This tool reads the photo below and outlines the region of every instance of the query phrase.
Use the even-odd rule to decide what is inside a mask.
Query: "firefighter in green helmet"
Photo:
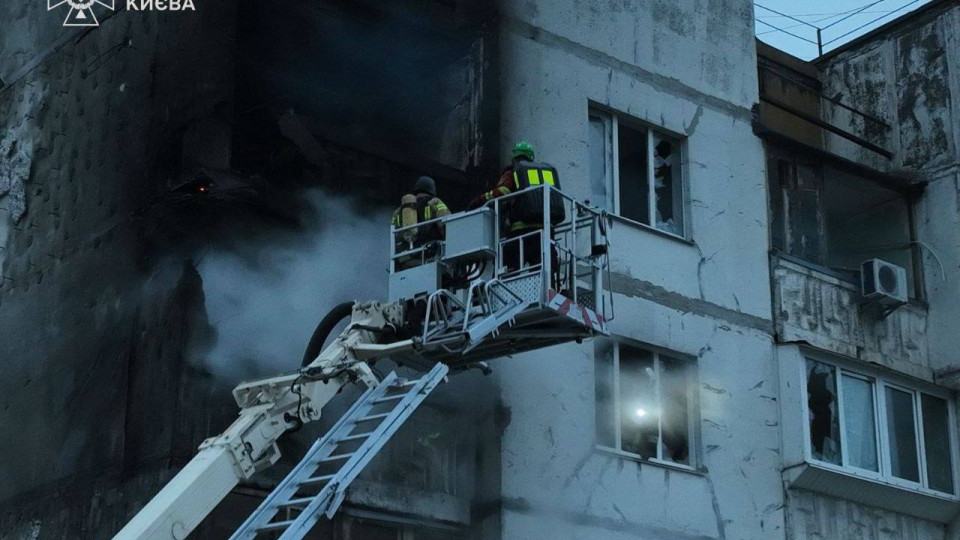
[[[522,237],[519,241],[505,243],[502,262],[508,269],[517,270],[526,265],[533,266],[541,264],[541,236],[537,234],[528,234],[543,229],[544,224],[543,213],[543,191],[538,191],[512,198],[504,206],[505,224],[508,239]],[[525,141],[520,141],[513,148],[511,154],[511,163],[502,169],[497,183],[494,188],[481,194],[471,202],[469,208],[477,208],[497,198],[531,187],[547,184],[559,189],[559,176],[555,168],[545,163],[535,162],[535,151],[532,145]],[[555,223],[563,220],[563,202],[558,193],[551,193],[551,212],[550,221]],[[523,261],[520,260],[520,243],[523,243]]]

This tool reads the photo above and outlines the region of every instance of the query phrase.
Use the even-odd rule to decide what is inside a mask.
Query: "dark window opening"
[[[809,420],[811,448],[814,459],[836,464],[841,464],[840,430],[837,402],[836,381],[836,371],[834,367],[824,363],[808,360],[808,371],[807,384]]]
[[[912,234],[909,203],[904,195],[884,187],[869,179],[837,170],[825,164],[774,150],[769,153],[768,170],[770,190],[771,245],[777,251],[829,269],[846,280],[858,282],[861,264],[869,259],[881,259],[904,268],[907,273],[907,286],[910,297],[917,298],[916,246]]]

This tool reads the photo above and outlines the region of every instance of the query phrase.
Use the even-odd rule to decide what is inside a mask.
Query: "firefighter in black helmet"
[[[394,211],[392,218],[392,223],[395,228],[406,228],[438,218],[446,216],[450,214],[448,207],[437,195],[436,182],[430,176],[420,176],[416,181],[413,187],[412,193],[405,194],[401,199],[401,206]],[[443,236],[443,228],[441,223],[434,223],[404,231],[401,235],[405,245],[397,247],[402,251],[423,246],[440,240]],[[403,266],[408,267],[415,266],[419,261],[421,257],[412,257],[402,262]],[[436,248],[428,248],[423,257],[429,257],[436,253]]]

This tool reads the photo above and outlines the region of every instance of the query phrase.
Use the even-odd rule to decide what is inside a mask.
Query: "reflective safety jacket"
[[[401,206],[394,211],[392,218],[392,225],[397,228],[407,227],[430,220],[449,215],[450,211],[445,203],[440,199],[427,194],[407,194],[402,197]],[[418,228],[403,233],[404,240],[421,245],[426,242],[442,238],[442,230],[438,223]]]
[[[496,186],[491,190],[481,194],[472,206],[479,206],[492,199],[531,187],[547,184],[561,190],[559,176],[554,166],[544,163],[529,161],[517,161],[514,165],[503,170]],[[510,231],[514,232],[542,228],[543,222],[543,193],[541,189],[527,194],[516,197],[507,211]],[[558,192],[552,191],[550,203],[551,224],[561,223],[565,218],[565,208],[563,199]]]

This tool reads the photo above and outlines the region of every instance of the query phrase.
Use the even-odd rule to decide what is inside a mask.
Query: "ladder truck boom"
[[[609,270],[608,231],[611,223],[606,215],[561,193],[555,169],[553,181],[499,198],[478,209],[391,230],[389,302],[354,304],[349,325],[335,340],[299,371],[238,385],[232,393],[241,410],[236,421],[221,434],[201,443],[198,454],[117,534],[113,540],[165,540],[186,538],[234,487],[280,460],[277,441],[286,433],[321,417],[322,408],[345,386],[360,381],[367,390],[237,530],[230,540],[266,538],[301,539],[319,519],[332,517],[344,499],[347,487],[438,384],[446,379],[449,370],[486,369],[485,360],[608,334],[607,322],[612,319],[612,295],[602,282]],[[542,227],[519,234],[500,234],[515,196],[542,206]],[[411,381],[391,372],[381,380],[370,366],[385,358],[422,375]],[[442,239],[415,243],[418,228],[444,231]],[[314,338],[305,357],[312,357]]]
[[[232,393],[241,409],[239,416],[226,431],[203,442],[196,456],[115,536],[114,540],[184,539],[237,484],[276,463],[280,456],[276,443],[284,433],[305,423],[319,419],[323,406],[345,386],[358,380],[370,387],[380,384],[366,361],[393,350],[402,350],[409,346],[408,342],[397,343],[390,347],[363,348],[377,338],[369,329],[393,324],[389,319],[396,314],[399,307],[372,303],[354,307],[352,324],[310,364],[298,372],[240,384]]]

